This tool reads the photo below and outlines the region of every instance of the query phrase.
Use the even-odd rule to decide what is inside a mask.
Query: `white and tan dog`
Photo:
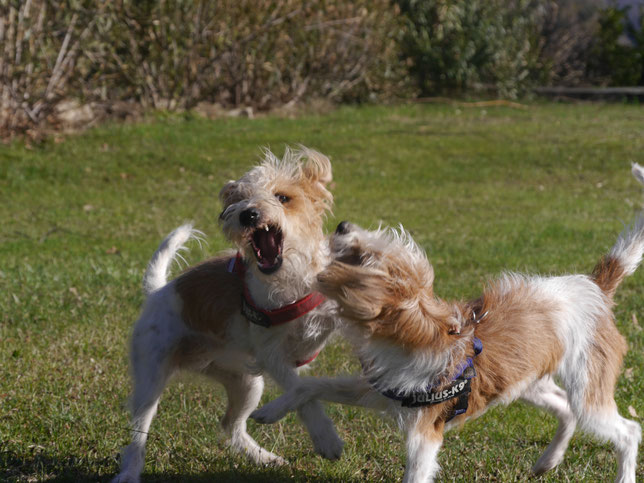
[[[618,457],[618,482],[635,483],[637,449],[642,436],[639,424],[619,416],[613,394],[627,344],[616,328],[612,310],[614,293],[623,278],[635,272],[644,251],[644,216],[630,228],[623,232],[609,254],[600,260],[591,275],[544,277],[509,273],[490,283],[479,299],[468,302],[448,302],[437,297],[433,292],[434,271],[425,254],[404,231],[383,230],[369,232],[343,221],[331,239],[333,262],[318,275],[319,290],[340,303],[340,316],[348,322],[348,331],[363,365],[363,375],[332,379],[301,378],[299,385],[251,415],[260,422],[271,423],[314,398],[387,410],[396,416],[406,433],[407,459],[404,482],[432,481],[438,471],[437,456],[445,430],[483,414],[491,404],[510,402],[519,398],[552,412],[560,421],[556,436],[532,470],[539,475],[560,463],[576,426],[614,444]],[[558,376],[564,389],[555,384],[552,376]]]
[[[297,367],[308,364],[322,348],[336,325],[329,306],[334,304],[312,289],[317,275],[329,261],[329,248],[323,233],[323,221],[332,203],[332,196],[326,187],[332,177],[330,161],[320,153],[304,148],[298,151],[287,150],[282,160],[266,150],[263,162],[236,181],[228,182],[219,194],[224,207],[220,217],[224,233],[238,248],[238,252],[225,253],[191,268],[170,282],[165,281],[168,267],[186,242],[198,234],[190,225],[181,226],[165,239],[150,262],[144,278],[144,287],[147,298],[142,314],[134,327],[130,359],[135,388],[131,400],[133,441],[123,452],[121,472],[114,481],[137,481],[144,465],[144,450],[149,428],[163,390],[170,376],[179,369],[198,371],[222,383],[227,392],[228,406],[222,424],[233,448],[258,463],[284,463],[281,458],[260,446],[246,431],[246,419],[257,406],[263,391],[262,372],[270,375],[284,388],[293,387],[298,378]],[[326,458],[335,459],[340,456],[343,444],[319,402],[313,401],[299,408],[299,414],[311,437],[316,451]]]

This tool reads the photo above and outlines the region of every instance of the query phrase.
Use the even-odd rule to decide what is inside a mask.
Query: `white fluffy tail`
[[[611,250],[609,256],[619,261],[619,263],[624,272],[624,276],[628,276],[634,273],[641,262],[644,252],[644,213],[640,213],[636,221],[630,226],[625,229],[619,236],[617,241]]]
[[[197,240],[202,233],[194,229],[190,222],[179,227],[169,234],[162,242],[150,261],[146,270],[143,281],[143,289],[146,296],[166,285],[167,281],[166,278],[169,265],[179,255],[178,252],[183,249],[186,242],[193,238]]]
[[[638,163],[632,163],[632,173],[635,178],[642,184],[644,184],[644,167],[640,166]]]
[[[634,222],[623,230],[608,255],[603,257],[594,268],[592,278],[605,294],[612,299],[617,288],[625,277],[632,275],[637,269],[641,262],[644,255],[644,211],[642,211]],[[633,162],[632,167],[632,173],[639,182],[644,184],[644,168]]]

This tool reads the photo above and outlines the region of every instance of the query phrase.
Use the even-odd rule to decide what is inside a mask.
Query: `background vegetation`
[[[539,64],[540,46],[537,42],[540,26],[544,24],[546,7],[551,2],[527,0],[506,1],[502,0],[480,0],[464,1],[440,0],[428,2],[416,0],[398,0],[406,21],[402,44],[402,53],[411,60],[410,72],[416,80],[421,92],[427,96],[438,93],[453,94],[476,88],[488,88],[503,97],[516,97],[527,84],[534,83],[543,68]]]
[[[294,120],[279,118],[206,120],[189,115],[164,115],[137,125],[110,124],[57,143],[52,140],[33,147],[17,142],[0,150],[0,473],[2,481],[107,481],[117,471],[117,454],[129,438],[127,413],[124,406],[128,393],[127,342],[142,301],[141,278],[147,262],[163,236],[188,218],[208,234],[209,249],[191,248],[191,263],[228,246],[216,225],[220,206],[215,195],[226,180],[238,177],[258,160],[260,145],[282,152],[284,144],[301,142],[331,155],[334,171],[335,215],[326,223],[331,230],[343,218],[368,226],[403,223],[426,250],[436,270],[436,291],[441,297],[476,297],[488,277],[510,269],[551,274],[589,271],[643,206],[642,188],[630,175],[630,161],[644,163],[643,110],[633,105],[534,105],[524,109],[467,107],[456,105],[342,108],[325,115],[310,115]],[[333,464],[315,456],[300,424],[292,416],[270,428],[250,423],[250,433],[263,444],[290,460],[289,467],[261,470],[229,452],[218,424],[225,407],[223,390],[195,377],[179,377],[166,391],[151,430],[144,481],[391,481],[401,478],[404,462],[402,439],[392,424],[366,411],[333,405],[327,408],[347,446],[343,458]],[[440,459],[443,481],[526,481],[531,467],[555,433],[555,419],[520,403],[507,408],[496,408],[458,432],[448,434]],[[630,348],[616,392],[620,413],[641,422],[644,384],[644,267],[618,289],[616,313],[619,330],[628,338]],[[616,468],[613,449],[578,433],[560,467],[536,481],[605,481],[614,479]],[[322,353],[311,370],[313,375],[346,373],[360,368],[347,345],[338,339]],[[640,451],[637,480],[644,480],[644,453]],[[280,392],[270,384],[264,400],[274,398]]]
[[[31,0],[25,2],[1,0],[0,7],[0,129],[16,131],[47,123],[66,122],[67,117],[62,113],[72,111],[76,120],[86,123],[98,117],[131,115],[143,107],[171,110],[193,108],[202,100],[224,107],[247,106],[260,110],[296,102],[310,93],[334,101],[360,101],[372,94],[391,96],[393,91],[399,91],[403,70],[398,64],[396,41],[400,23],[389,0],[327,0],[319,2],[260,0],[241,0],[216,2],[184,0],[141,1],[121,0],[114,2]],[[86,106],[84,111],[68,103],[71,99]]]
[[[644,30],[628,22],[624,11],[603,0],[351,0],[298,1],[254,0],[219,1],[183,0],[97,2],[86,0],[0,0],[0,138],[22,133],[36,137],[43,129],[90,125],[102,119],[132,117],[148,109],[176,110],[195,109],[214,118],[234,108],[247,115],[314,98],[353,103],[442,95],[488,95],[514,98],[529,93],[532,85],[618,85],[644,83]]]

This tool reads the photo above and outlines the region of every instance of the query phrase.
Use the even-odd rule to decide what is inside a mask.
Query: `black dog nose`
[[[335,231],[336,234],[344,235],[344,234],[350,233],[351,223],[347,221],[343,221],[338,224],[338,225]]]
[[[241,225],[245,227],[253,227],[257,225],[260,215],[259,211],[254,208],[250,208],[241,212],[239,216],[239,220]]]

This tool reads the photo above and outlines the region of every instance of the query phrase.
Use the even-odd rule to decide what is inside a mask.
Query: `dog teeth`
[[[265,231],[268,232],[269,231],[269,227],[267,226],[265,226]]]

